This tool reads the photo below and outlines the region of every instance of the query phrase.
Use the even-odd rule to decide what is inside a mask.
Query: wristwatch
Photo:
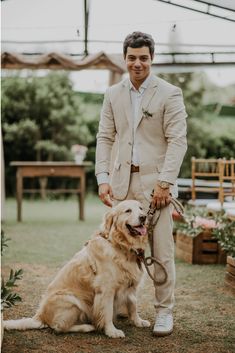
[[[160,188],[165,189],[169,189],[171,184],[169,182],[163,181],[158,181],[158,186],[159,184]]]

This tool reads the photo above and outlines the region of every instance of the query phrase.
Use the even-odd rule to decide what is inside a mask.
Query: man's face
[[[150,52],[148,47],[145,46],[140,48],[135,48],[129,47],[128,46],[126,55],[125,60],[130,77],[130,80],[137,83],[138,82],[141,84],[146,78],[149,75],[152,62]]]

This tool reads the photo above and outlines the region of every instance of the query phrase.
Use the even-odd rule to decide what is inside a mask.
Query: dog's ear
[[[107,238],[109,237],[109,234],[113,223],[113,219],[114,215],[112,211],[113,210],[109,211],[104,215],[103,223],[101,225],[101,232],[102,232],[104,237]]]

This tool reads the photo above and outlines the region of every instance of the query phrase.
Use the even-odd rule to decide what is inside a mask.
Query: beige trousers
[[[155,286],[155,307],[157,312],[164,310],[168,310],[172,311],[174,304],[175,273],[174,251],[173,228],[172,212],[173,206],[170,205],[156,212],[154,218],[159,217],[156,225],[154,229],[153,238],[154,242],[153,246],[154,256],[159,261],[163,263],[167,271],[168,277],[167,282],[160,286]],[[140,180],[139,173],[132,173],[130,183],[129,190],[126,199],[134,199],[140,201],[146,213],[147,213],[149,206],[149,201],[145,198]],[[162,272],[160,267],[157,264],[154,269],[154,275],[158,280],[161,279]]]

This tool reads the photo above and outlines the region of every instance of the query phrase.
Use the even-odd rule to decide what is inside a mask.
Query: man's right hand
[[[113,197],[111,186],[107,183],[103,183],[99,185],[98,194],[99,192],[99,197],[104,204],[109,207],[112,207],[112,201],[111,201]]]

